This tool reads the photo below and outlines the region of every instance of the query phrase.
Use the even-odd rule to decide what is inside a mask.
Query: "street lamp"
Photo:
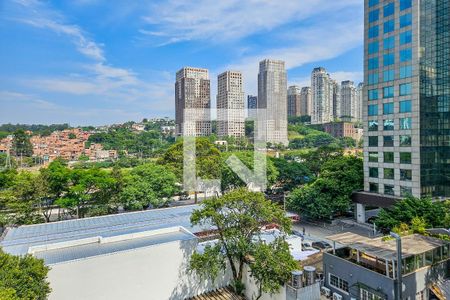
[[[402,246],[401,237],[400,235],[393,232],[390,232],[390,236],[396,239],[397,245],[397,294],[396,299],[398,300],[402,300]]]

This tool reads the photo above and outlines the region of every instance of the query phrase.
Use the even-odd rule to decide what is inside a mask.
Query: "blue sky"
[[[336,80],[362,81],[363,37],[363,0],[195,0],[150,0],[144,1],[102,0],[41,1],[35,0],[7,0],[0,3],[0,123],[40,123],[44,124],[68,122],[72,125],[100,125],[161,116],[174,117],[174,73],[183,66],[205,67],[210,70],[213,106],[216,92],[217,74],[229,69],[243,71],[246,94],[256,94],[258,62],[265,58],[283,59],[287,63],[289,84],[309,85],[311,69],[317,66],[324,66]]]

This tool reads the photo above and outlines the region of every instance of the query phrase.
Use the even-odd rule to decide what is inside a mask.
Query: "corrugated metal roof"
[[[35,257],[43,259],[46,264],[49,265],[55,264],[92,257],[124,251],[146,247],[153,245],[171,242],[175,241],[195,239],[195,236],[181,230],[176,230],[176,231],[159,234],[141,238],[129,239],[115,242],[103,243],[96,242],[73,246],[50,250],[40,251],[34,253]]]
[[[22,255],[28,252],[29,247],[34,246],[80,239],[98,236],[103,237],[108,237],[177,226],[181,226],[194,233],[200,232],[211,228],[209,227],[191,226],[190,219],[193,210],[198,209],[198,205],[185,206],[119,214],[81,219],[62,221],[58,222],[23,226],[16,228],[10,228],[0,243],[0,245],[5,252],[17,255]]]
[[[391,260],[397,258],[397,247],[395,239],[387,240],[383,240],[383,238],[370,238],[356,234],[347,232],[334,235],[327,237],[327,239],[376,257]],[[416,234],[415,234],[402,237],[402,257],[405,258],[414,255],[418,255],[442,246],[449,243],[436,238]]]

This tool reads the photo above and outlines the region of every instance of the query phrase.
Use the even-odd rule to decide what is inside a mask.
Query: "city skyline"
[[[352,20],[340,16],[355,11],[362,12],[360,1],[343,1],[329,5],[321,5],[322,1],[316,1],[315,10],[311,10],[308,5],[301,3],[280,2],[276,4],[261,3],[256,9],[247,5],[238,6],[234,1],[214,8],[206,2],[201,3],[195,13],[189,14],[189,9],[180,14],[180,18],[194,17],[194,24],[182,31],[187,40],[177,39],[174,28],[181,28],[182,22],[174,20],[175,13],[170,12],[169,4],[157,2],[150,7],[131,6],[127,11],[119,12],[110,7],[106,12],[107,17],[100,21],[92,17],[105,9],[104,1],[77,1],[67,4],[26,0],[4,3],[0,8],[0,25],[9,29],[0,33],[0,40],[3,44],[1,60],[2,67],[0,91],[0,101],[3,107],[0,118],[5,123],[57,123],[68,122],[72,125],[99,125],[140,119],[147,117],[174,116],[173,95],[174,74],[181,66],[188,65],[210,69],[211,83],[212,107],[216,106],[215,99],[218,74],[228,69],[242,70],[245,94],[256,94],[258,61],[266,57],[285,60],[290,85],[306,86],[311,68],[323,64],[337,80],[351,80],[358,82],[362,80],[362,13]],[[258,21],[266,11],[280,11],[280,20]],[[242,14],[248,16],[250,20],[239,22],[230,30],[235,36],[225,34],[228,24],[240,19]],[[220,14],[227,10],[227,18],[216,26],[212,26]],[[326,28],[320,22],[324,15],[330,22]],[[280,41],[275,45],[268,43],[266,39]],[[207,20],[205,29],[200,26],[202,19]],[[156,8],[161,8],[161,15],[154,14]],[[333,47],[324,47],[332,42]]]

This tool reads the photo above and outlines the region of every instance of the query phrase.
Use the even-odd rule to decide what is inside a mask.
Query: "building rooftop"
[[[190,298],[189,300],[245,300],[245,298],[241,296],[236,295],[229,286],[225,288],[222,288],[215,291],[210,292]]]
[[[205,226],[191,226],[190,219],[193,210],[198,209],[198,205],[185,206],[119,214],[49,223],[42,224],[21,226],[16,228],[9,228],[4,234],[3,240],[0,241],[0,245],[5,252],[16,255],[23,255],[29,252],[31,247],[90,238],[105,238],[154,230],[159,229],[179,226],[185,228],[192,233],[196,233],[207,230],[212,228]]]
[[[397,256],[396,239],[383,240],[383,238],[370,238],[356,234],[347,232],[330,236],[327,239],[375,257],[387,260],[396,260]],[[450,243],[442,240],[417,234],[402,237],[402,257],[404,258],[424,253]]]
[[[51,265],[98,256],[143,248],[154,245],[167,243],[177,241],[197,239],[196,237],[181,227],[168,228],[168,229],[148,231],[137,234],[128,234],[111,238],[104,238],[98,237],[58,243],[32,247],[28,250],[36,257],[44,260],[45,264]]]

